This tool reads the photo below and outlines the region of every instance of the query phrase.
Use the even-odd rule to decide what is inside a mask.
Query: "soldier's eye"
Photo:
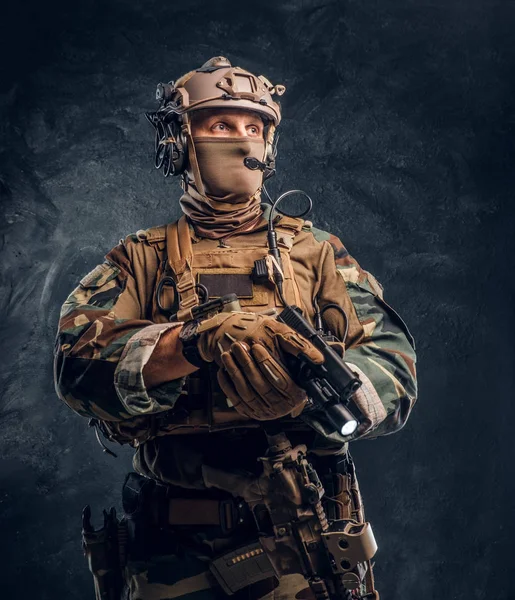
[[[221,131],[225,131],[228,129],[225,123],[217,123],[211,128],[214,130]]]

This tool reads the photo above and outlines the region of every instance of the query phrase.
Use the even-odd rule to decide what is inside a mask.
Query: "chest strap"
[[[167,225],[166,237],[168,258],[167,258],[168,264],[175,276],[177,292],[179,296],[179,309],[177,316],[177,321],[187,321],[192,319],[191,308],[199,304],[199,298],[196,289],[196,284],[192,270],[193,252],[189,227],[185,216],[182,216],[178,221]]]

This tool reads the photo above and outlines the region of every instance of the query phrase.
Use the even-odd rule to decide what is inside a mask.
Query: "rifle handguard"
[[[289,326],[311,342],[324,355],[324,362],[320,364],[315,364],[301,357],[296,365],[292,365],[297,383],[306,390],[313,403],[315,409],[322,411],[338,433],[345,436],[352,435],[359,423],[359,419],[352,413],[358,411],[355,406],[351,412],[349,405],[350,397],[358,390],[362,383],[357,374],[353,372],[317,330],[305,319],[297,308],[287,306],[277,319]]]

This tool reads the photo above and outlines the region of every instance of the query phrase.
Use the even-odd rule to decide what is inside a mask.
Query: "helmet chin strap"
[[[265,155],[264,162],[266,166],[266,169],[264,173],[264,180],[266,180],[275,174],[275,168],[276,148],[274,142],[276,127],[271,121],[267,127],[266,131],[265,140]]]
[[[276,128],[274,124],[270,122],[267,128],[266,137],[265,142],[266,140],[266,157],[268,158],[269,152],[270,154],[273,150],[273,145]]]
[[[188,113],[184,113],[182,116],[182,125],[181,129],[187,141],[189,161],[193,172],[193,177],[197,190],[202,197],[206,197],[204,186],[200,172],[194,143],[191,128],[191,121]],[[185,190],[186,191],[188,183],[186,171],[183,178],[186,187]]]

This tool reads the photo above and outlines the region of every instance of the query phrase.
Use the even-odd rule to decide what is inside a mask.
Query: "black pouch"
[[[149,502],[156,485],[154,480],[144,477],[134,472],[129,472],[125,479],[122,490],[122,504],[124,513],[128,520],[146,519],[148,515],[147,511]]]
[[[156,506],[155,499],[156,481],[142,476],[134,472],[129,472],[125,479],[122,490],[122,504],[125,517],[127,521],[128,535],[128,553],[132,561],[145,560],[152,556],[161,552],[165,548],[170,551],[172,541],[169,533],[163,534],[156,521]]]

